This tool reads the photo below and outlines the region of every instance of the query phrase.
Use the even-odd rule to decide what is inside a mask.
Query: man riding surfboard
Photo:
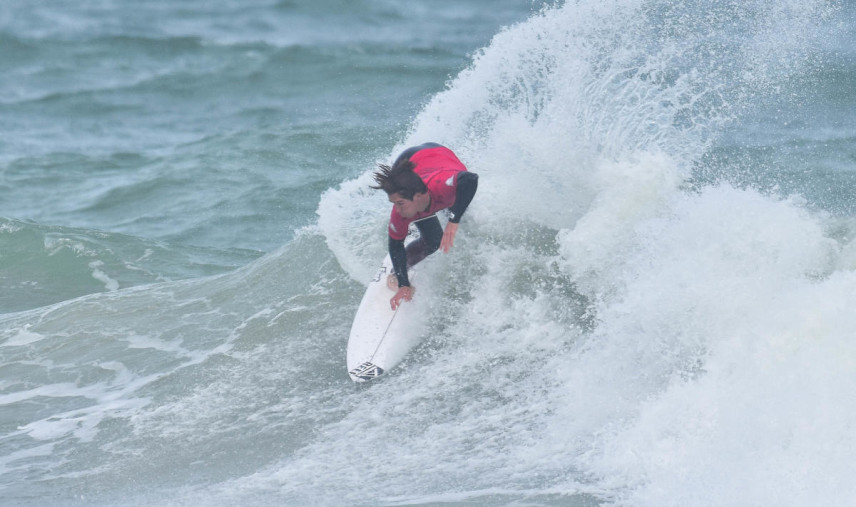
[[[379,164],[379,170],[373,175],[377,185],[370,188],[384,190],[393,206],[389,224],[389,250],[394,272],[390,277],[390,285],[396,292],[390,301],[393,311],[404,301],[410,301],[415,293],[407,274],[408,269],[439,249],[448,252],[453,244],[460,220],[475,194],[478,184],[478,175],[468,171],[464,165],[450,149],[436,143],[426,143],[408,149],[401,153],[392,166]],[[415,224],[420,233],[419,239],[404,246],[410,223]],[[436,212],[449,208],[450,214],[445,230],[441,226]]]

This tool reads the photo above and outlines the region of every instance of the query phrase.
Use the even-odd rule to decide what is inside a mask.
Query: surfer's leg
[[[420,233],[419,239],[412,242],[406,247],[407,259],[407,263],[408,267],[412,267],[434,252],[439,248],[443,235],[443,230],[436,215],[414,222]]]

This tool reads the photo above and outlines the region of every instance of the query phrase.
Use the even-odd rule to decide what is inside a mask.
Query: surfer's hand
[[[451,222],[448,222],[446,226],[441,240],[440,249],[442,249],[444,253],[448,253],[453,245],[454,240],[459,224]]]
[[[399,287],[395,295],[391,298],[390,302],[392,310],[396,310],[403,300],[408,302],[411,301],[414,293],[413,287],[409,286]]]

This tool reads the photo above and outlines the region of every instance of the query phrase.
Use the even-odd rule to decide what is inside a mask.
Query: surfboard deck
[[[393,272],[391,259],[387,254],[375,276],[371,279],[357,311],[352,325],[347,347],[347,369],[353,382],[365,382],[379,377],[400,363],[407,353],[420,342],[422,333],[422,313],[415,301],[401,303],[395,311],[390,308],[390,300],[395,293],[387,285],[387,276]],[[412,270],[409,278],[415,277]]]

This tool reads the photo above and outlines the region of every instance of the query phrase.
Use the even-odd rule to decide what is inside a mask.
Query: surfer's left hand
[[[452,246],[453,246],[454,240],[459,224],[450,222],[446,226],[441,240],[440,247],[444,253],[448,253]]]
[[[413,296],[414,291],[413,287],[409,286],[402,286],[404,287],[399,287],[395,295],[391,298],[390,302],[392,310],[396,310],[401,303],[402,299],[407,302],[411,301]]]

